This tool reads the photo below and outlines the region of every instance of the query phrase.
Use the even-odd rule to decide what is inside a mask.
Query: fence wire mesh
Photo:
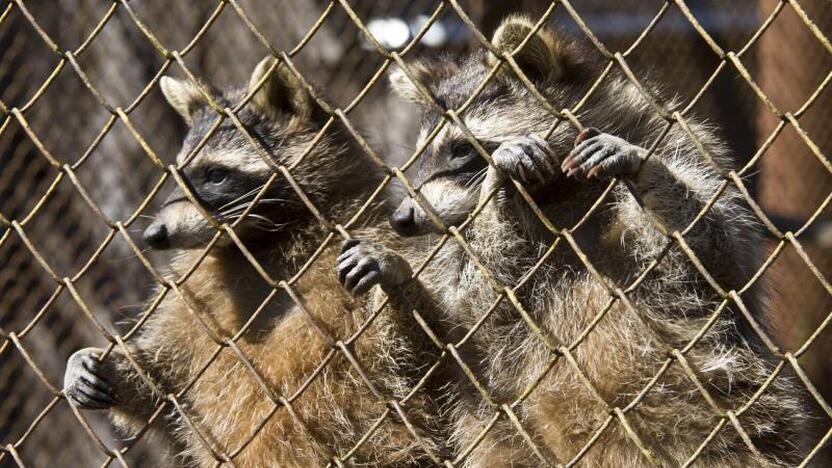
[[[416,57],[438,54],[422,40],[433,25],[443,22],[456,32],[448,47],[463,52],[485,47],[497,56],[500,66],[523,76],[511,53],[502,52],[486,39],[505,15],[519,11],[586,41],[607,66],[597,83],[615,69],[642,90],[645,69],[675,93],[680,110],[669,112],[666,102],[652,101],[668,127],[688,128],[690,114],[705,116],[723,133],[741,170],[716,169],[724,176],[722,185],[687,229],[666,233],[669,242],[682,250],[722,300],[713,317],[735,306],[778,360],[770,378],[741,408],[713,408],[718,417],[713,433],[731,426],[756,453],[739,418],[787,368],[793,371],[821,416],[820,429],[805,428],[812,447],[801,464],[819,463],[832,430],[829,321],[832,316],[832,252],[816,243],[818,227],[829,219],[832,182],[827,86],[832,77],[832,9],[827,2],[803,0],[727,2],[685,0],[613,2],[604,0],[539,2],[429,1],[397,2],[292,0],[276,4],[239,0],[163,3],[116,0],[111,2],[7,0],[0,13],[0,317],[0,466],[51,466],[71,461],[87,466],[127,465],[160,466],[171,460],[162,443],[145,433],[123,440],[103,416],[71,408],[62,391],[62,375],[69,354],[82,347],[101,343],[106,351],[130,353],[130,345],[166,294],[187,303],[182,285],[222,238],[236,245],[273,294],[248,312],[254,315],[277,294],[286,294],[307,317],[310,332],[329,344],[329,351],[294,394],[281,394],[256,370],[264,367],[239,342],[253,322],[244,322],[223,337],[203,326],[216,348],[195,379],[175,394],[161,394],[147,428],[165,412],[173,413],[216,463],[232,465],[275,413],[287,412],[304,427],[292,406],[335,360],[342,359],[378,399],[379,415],[351,450],[335,454],[315,428],[303,428],[331,466],[346,466],[386,419],[401,421],[435,465],[459,466],[474,452],[497,420],[509,421],[543,464],[575,466],[611,426],[621,426],[649,462],[656,456],[627,419],[653,389],[649,386],[619,407],[601,399],[609,415],[574,458],[553,459],[524,428],[517,408],[535,391],[536,382],[511,401],[497,401],[457,351],[468,340],[444,341],[425,320],[419,323],[436,348],[438,363],[458,365],[493,409],[492,422],[471,445],[452,451],[435,450],[412,429],[407,410],[423,379],[403,398],[390,401],[376,389],[354,347],[384,309],[385,302],[348,336],[334,336],[305,307],[298,285],[329,248],[350,237],[392,186],[419,199],[409,171],[420,159],[425,148],[408,148],[419,123],[405,104],[386,95],[384,75],[392,65],[409,71]],[[139,228],[165,198],[159,194],[176,186],[195,199],[183,179],[187,163],[173,161],[185,129],[158,92],[160,77],[174,73],[192,82],[243,83],[258,60],[268,55],[289,66],[329,117],[325,128],[339,123],[379,171],[381,184],[346,220],[327,219],[295,180],[292,166],[275,166],[273,179],[284,178],[329,234],[298,269],[285,277],[272,277],[240,239],[234,224],[208,218],[216,233],[187,274],[171,279],[160,273],[167,260],[140,247]],[[684,238],[730,185],[739,190],[770,236],[763,262],[742,288],[726,289],[711,277]],[[248,436],[236,447],[218,445],[182,401],[222,352],[233,358],[264,391],[259,394],[272,409],[260,426],[243,428]],[[464,230],[482,211],[476,211],[462,226],[443,226],[435,245],[458,242],[495,287],[495,303],[508,302],[557,359],[583,375],[575,355],[582,343],[555,344],[523,308],[522,284],[504,284],[476,258]],[[742,293],[763,280],[775,284],[770,331],[746,312]],[[388,47],[367,27],[372,18],[423,18],[400,47]],[[684,346],[671,348],[653,386],[669,366],[680,366],[706,401],[713,398],[685,357],[707,331],[706,327]],[[231,107],[211,101],[217,123],[206,139],[222,125],[234,127],[264,160],[270,159],[240,120],[241,104]],[[585,127],[576,116],[583,100],[561,110],[537,93],[555,124]],[[555,234],[554,248],[582,253],[572,234],[580,226],[562,227],[541,219]],[[447,109],[434,101],[446,124],[460,128],[476,147],[482,148],[466,126],[465,108]],[[616,301],[626,305],[642,279],[610,288],[609,302],[597,313],[600,321]],[[598,396],[597,383],[583,378],[587,390]],[[585,267],[602,285],[607,283],[588,262]],[[710,438],[686,462],[694,465]],[[533,206],[534,201],[521,184],[515,188]],[[438,247],[431,247],[424,264],[434,261]]]

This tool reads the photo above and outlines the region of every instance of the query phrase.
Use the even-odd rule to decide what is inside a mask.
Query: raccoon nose
[[[147,245],[154,249],[163,249],[169,247],[169,238],[166,226],[162,223],[153,223],[147,227],[143,233],[143,238]]]
[[[416,221],[414,204],[405,202],[400,205],[390,217],[389,220],[391,227],[399,234],[406,237],[417,235],[418,227]]]

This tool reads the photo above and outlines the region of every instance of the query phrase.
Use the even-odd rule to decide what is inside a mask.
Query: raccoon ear
[[[542,78],[556,79],[563,75],[562,46],[558,39],[553,32],[542,27],[528,40],[522,48],[513,55],[515,61],[527,77],[531,79]],[[534,29],[536,23],[529,18],[521,16],[513,16],[506,19],[496,30],[491,42],[495,47],[504,52],[511,52],[521,45]],[[503,75],[514,77],[514,73],[509,66],[504,64],[502,68]],[[489,65],[493,67],[498,61],[497,57],[489,53],[487,60]]]
[[[408,101],[418,104],[429,104],[429,99],[420,91],[418,87],[408,76],[402,67],[395,65],[389,75],[389,81],[391,89],[401,97]],[[408,69],[413,77],[428,89],[431,80],[430,69],[427,63],[418,61],[408,64]]]
[[[433,91],[434,86],[441,81],[448,78],[459,71],[459,65],[448,61],[434,62],[417,61],[407,64],[407,67],[413,77],[428,90]],[[422,105],[431,105],[430,100],[408,76],[406,72],[399,65],[394,65],[392,70],[389,75],[389,81],[391,89],[401,97],[411,102]]]
[[[264,78],[272,68],[276,59],[270,56],[262,60],[256,67],[249,81],[249,92],[255,91],[250,102],[258,110],[268,116],[273,117],[279,114],[284,114],[288,113],[302,120],[311,119],[313,108],[312,98],[298,77],[290,70],[288,66],[282,63],[275,67],[260,88],[254,91],[257,86]]]
[[[205,98],[200,92],[196,85],[190,82],[164,76],[160,78],[159,85],[162,92],[167,101],[184,119],[189,126],[192,122],[192,115],[195,110],[205,102]]]

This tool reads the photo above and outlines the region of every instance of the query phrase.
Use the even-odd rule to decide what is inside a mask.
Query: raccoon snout
[[[400,235],[407,237],[413,236],[418,234],[418,225],[416,219],[416,214],[414,205],[410,199],[405,199],[389,218],[389,222],[392,228]]]
[[[164,249],[170,246],[170,237],[166,225],[161,222],[157,221],[150,224],[143,233],[143,239],[148,246],[154,249]]]

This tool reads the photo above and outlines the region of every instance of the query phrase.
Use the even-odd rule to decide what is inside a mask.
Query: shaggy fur
[[[505,298],[462,350],[462,355],[497,403],[513,403],[532,383],[545,374],[536,389],[514,410],[537,446],[553,461],[570,462],[611,415],[611,408],[624,408],[645,388],[674,349],[682,349],[705,327],[722,300],[675,242],[658,232],[654,218],[671,230],[683,231],[718,189],[723,180],[678,125],[674,126],[639,173],[628,180],[643,201],[643,208],[623,183],[618,185],[593,215],[572,236],[608,286],[625,288],[670,246],[657,268],[628,297],[634,311],[617,300],[596,325],[592,323],[611,300],[610,290],[588,271],[563,238],[548,260],[515,294],[550,342],[569,346],[591,329],[571,351],[580,369],[599,394],[593,396],[564,357],[556,358]],[[733,410],[763,459],[752,452],[727,420],[697,458],[696,467],[757,466],[763,463],[793,463],[806,453],[799,433],[808,420],[804,393],[784,370],[752,406],[742,407],[771,375],[775,361],[731,302],[685,357],[722,411]],[[677,362],[673,362],[639,404],[625,413],[630,425],[662,465],[678,466],[690,458],[721,420]],[[479,259],[502,285],[515,286],[555,240],[510,185],[506,184],[462,233]],[[743,287],[759,264],[760,231],[737,190],[730,186],[684,239],[713,277],[726,291]],[[463,131],[448,123],[426,150],[416,182],[423,197],[446,223],[455,224],[465,219],[496,180],[495,170],[459,165],[456,155],[466,152]],[[449,341],[472,329],[498,296],[468,254],[451,239],[420,277],[446,316],[435,324]],[[506,66],[469,106],[462,120],[489,151],[516,137],[544,136],[554,119]],[[543,29],[514,58],[542,94],[558,108],[576,105],[601,71],[580,48]],[[645,148],[650,148],[666,124],[623,74],[611,73],[583,106],[577,120]],[[475,52],[461,59],[418,64],[411,69],[444,108],[456,109],[471,96],[496,59],[486,52]],[[573,227],[603,191],[607,181],[568,178],[561,174],[532,192],[556,227]],[[504,414],[463,464],[468,467],[541,466],[537,457]],[[626,467],[650,464],[615,418],[581,459],[582,466]],[[499,408],[488,405],[461,375],[454,411],[454,442],[459,453],[473,442]],[[493,39],[500,50],[513,51],[531,31],[532,21],[515,17],[502,25]],[[688,119],[692,130],[723,171],[731,167],[725,146],[699,121]],[[563,122],[547,140],[553,153],[562,159],[571,151],[578,132]],[[761,287],[753,286],[741,298],[758,322],[767,323]],[[423,105],[428,102],[399,70],[390,81],[400,95]],[[432,227],[427,215],[408,198],[398,210],[415,210],[410,234],[421,234]],[[427,105],[420,144],[442,117]],[[414,263],[420,257],[413,252],[403,252]]]
[[[231,464],[242,467],[304,467],[325,465],[332,456],[344,457],[388,410],[387,401],[405,398],[427,358],[421,351],[423,333],[404,316],[382,312],[349,348],[381,396],[376,396],[340,351],[324,339],[318,328],[335,340],[348,340],[377,304],[353,299],[339,284],[334,269],[340,245],[333,239],[293,287],[310,318],[282,289],[258,311],[272,290],[226,235],[179,288],[184,298],[171,289],[128,345],[133,358],[162,393],[156,395],[118,347],[84,376],[89,380],[108,381],[113,387],[110,414],[116,425],[131,435],[147,422],[162,395],[176,394],[188,421],[170,405],[156,429],[172,437],[183,463],[213,467],[217,461],[190,426],[191,422],[217,452],[233,455]],[[237,115],[277,164],[290,166],[293,177],[327,218],[344,224],[378,183],[374,168],[337,128],[327,131],[301,163],[298,158],[305,152],[325,120],[311,108],[310,99],[282,66],[265,82],[260,93]],[[285,178],[279,179],[250,218],[234,230],[273,279],[288,279],[298,272],[329,235],[292,190]],[[185,176],[195,192],[220,221],[234,222],[272,172],[238,131],[224,124],[186,168]],[[353,454],[350,463],[378,466],[420,466],[427,463],[426,453],[393,410]],[[176,249],[203,247],[214,231],[196,212],[196,208],[177,191],[160,211],[157,221],[167,227],[166,245]],[[203,137],[216,117],[190,85],[168,79],[162,87],[170,102],[192,124],[181,153],[185,156]],[[432,450],[434,428],[430,427],[431,402],[417,391],[403,407],[423,442]],[[202,250],[177,250],[170,265],[169,278],[178,279],[196,262]],[[96,407],[82,392],[71,360],[67,375],[67,395],[80,406]],[[236,106],[246,89],[222,93],[212,91],[221,106]],[[250,369],[230,346],[219,347],[215,341],[227,342],[248,322],[252,322],[235,343],[254,369]],[[371,226],[354,230],[355,234],[389,244],[390,236]],[[272,62],[266,59],[252,76],[252,88],[261,81]],[[292,411],[269,400],[282,397],[291,402]],[[232,207],[216,206],[223,197],[234,197]],[[89,349],[78,352],[97,356],[101,350]],[[266,390],[255,376],[255,371],[267,383]],[[322,364],[320,375],[307,382]]]

